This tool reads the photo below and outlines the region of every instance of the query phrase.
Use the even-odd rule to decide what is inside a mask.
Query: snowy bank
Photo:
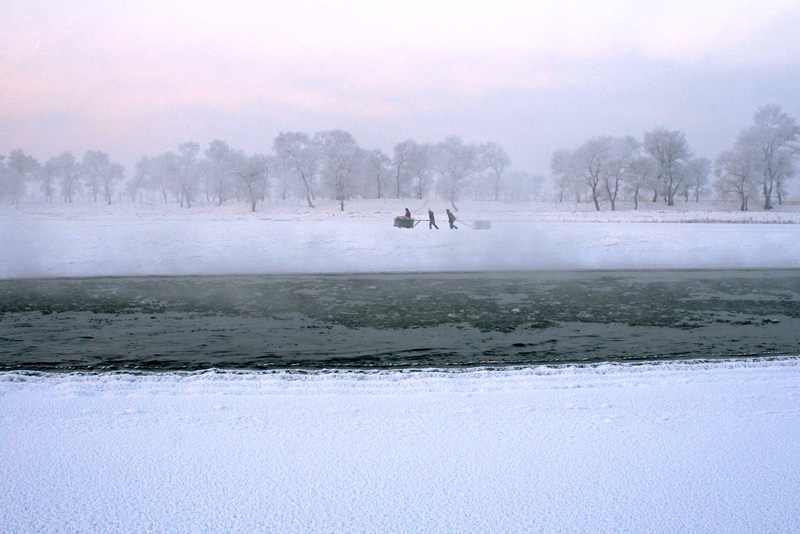
[[[492,230],[476,231],[461,223],[458,231],[449,230],[441,220],[441,231],[429,230],[425,221],[412,230],[392,228],[393,215],[402,211],[398,203],[364,202],[343,213],[325,206],[313,209],[295,206],[248,213],[238,207],[144,210],[126,206],[70,208],[61,206],[16,211],[6,207],[0,215],[0,278],[153,275],[178,275],[506,270],[572,269],[695,269],[718,268],[800,268],[800,211],[744,213],[699,210],[622,212],[537,211],[500,203],[465,204],[460,215],[466,221],[491,220]],[[412,206],[415,213],[425,213],[420,206]]]
[[[492,370],[399,372],[116,374],[0,374],[0,510],[4,532],[477,532],[799,532],[797,497],[800,486],[800,358],[767,361],[737,361]]]

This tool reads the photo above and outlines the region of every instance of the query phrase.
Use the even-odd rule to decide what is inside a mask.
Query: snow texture
[[[758,532],[787,533],[800,531],[800,358],[765,361],[738,361],[461,371],[292,373],[288,372],[203,372],[179,374],[0,374],[0,513],[4,532],[172,532],[295,532]]]

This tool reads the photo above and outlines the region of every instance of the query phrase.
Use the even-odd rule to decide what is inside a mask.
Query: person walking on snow
[[[430,208],[429,208],[428,212],[429,218],[429,229],[432,229],[434,226],[438,231],[439,227],[436,224],[434,214]]]
[[[448,209],[447,208],[446,211],[448,218],[450,229],[457,229],[459,228],[454,225],[454,223],[457,219],[453,213]]]

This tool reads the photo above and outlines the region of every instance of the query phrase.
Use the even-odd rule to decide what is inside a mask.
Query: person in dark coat
[[[448,218],[450,229],[459,229],[454,224],[457,219],[453,213],[448,209],[446,209],[446,211]]]
[[[405,217],[409,219],[411,219],[411,214],[409,209],[407,207],[405,210]]]
[[[436,224],[434,214],[430,208],[429,208],[428,212],[429,218],[429,230],[435,227],[438,231],[439,227]]]

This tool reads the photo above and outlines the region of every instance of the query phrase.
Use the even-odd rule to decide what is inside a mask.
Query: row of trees
[[[509,170],[510,158],[504,149],[495,143],[473,144],[452,136],[439,143],[419,143],[411,139],[396,144],[391,156],[378,149],[368,150],[359,146],[351,134],[340,129],[309,134],[298,132],[283,132],[274,139],[270,153],[250,154],[232,147],[222,140],[214,140],[202,152],[199,143],[187,142],[161,154],[140,157],[132,175],[126,181],[123,166],[111,161],[107,153],[89,150],[80,161],[67,151],[41,164],[18,148],[0,160],[0,201],[19,202],[31,185],[38,185],[38,191],[46,202],[72,202],[79,197],[110,203],[122,194],[134,201],[146,199],[177,203],[188,208],[198,201],[220,204],[232,201],[246,201],[254,212],[258,203],[273,198],[304,198],[312,208],[320,197],[336,199],[344,211],[346,201],[353,198],[426,198],[434,194],[456,206],[455,202],[467,194],[474,198],[528,200],[543,187],[544,178]]]
[[[497,143],[469,144],[454,135],[438,143],[419,143],[411,139],[396,144],[391,154],[360,147],[350,133],[338,129],[314,133],[286,132],[277,135],[267,153],[248,154],[216,139],[203,150],[197,142],[187,142],[161,154],[140,157],[131,176],[126,179],[125,169],[105,152],[90,150],[79,160],[68,151],[52,157],[42,164],[19,148],[0,158],[0,202],[18,202],[31,192],[48,202],[88,199],[110,203],[125,194],[132,200],[175,202],[188,208],[197,202],[221,204],[232,201],[247,202],[254,211],[258,203],[273,198],[303,198],[312,208],[319,198],[335,199],[344,211],[346,201],[353,198],[426,198],[434,196],[454,204],[461,198],[527,200],[541,196],[545,178],[510,170],[510,157]],[[557,201],[591,199],[597,211],[605,201],[616,211],[619,198],[632,200],[636,210],[643,199],[674,205],[676,198],[698,201],[714,192],[722,198],[736,197],[745,212],[751,197],[762,196],[765,210],[773,208],[773,197],[783,204],[787,183],[795,175],[800,154],[800,126],[777,105],[758,108],[750,126],[741,131],[732,148],[713,160],[694,156],[683,133],[659,127],[645,133],[641,140],[629,136],[593,138],[572,150],[557,150],[550,162]]]
[[[124,177],[124,168],[120,164],[112,162],[107,153],[91,150],[86,152],[79,162],[71,152],[65,152],[49,158],[43,165],[19,148],[10,152],[7,157],[0,155],[0,201],[9,201],[17,204],[26,193],[28,184],[38,184],[41,195],[48,202],[53,202],[57,196],[67,202],[73,202],[82,191],[87,194],[96,202],[101,199],[110,203],[118,185]]]
[[[645,133],[641,141],[632,137],[603,137],[591,139],[574,150],[559,150],[552,156],[551,169],[560,201],[570,196],[580,200],[582,195],[590,196],[598,212],[602,201],[607,201],[613,211],[620,195],[633,200],[635,210],[645,193],[656,203],[660,199],[672,207],[676,197],[698,201],[702,195],[708,194],[712,172],[716,179],[712,187],[723,199],[735,195],[742,211],[747,211],[749,198],[759,194],[764,200],[764,209],[772,209],[774,196],[782,204],[786,191],[786,184],[795,175],[800,154],[800,129],[794,119],[781,110],[780,106],[773,105],[760,108],[755,112],[752,124],[740,132],[732,149],[719,155],[713,163],[704,157],[694,157],[683,132],[657,128]]]

